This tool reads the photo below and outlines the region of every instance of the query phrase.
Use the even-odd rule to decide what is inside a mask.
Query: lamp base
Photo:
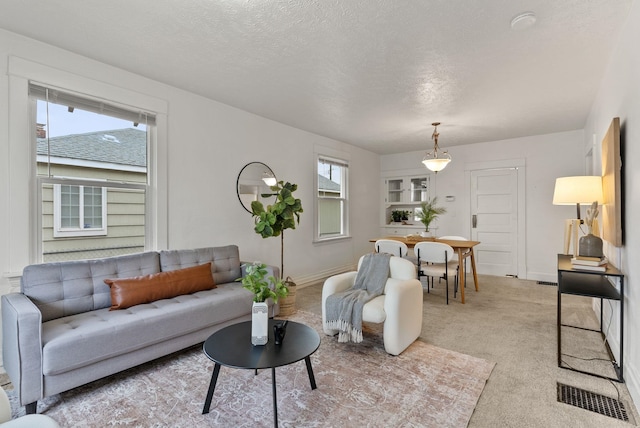
[[[597,257],[603,257],[603,244],[602,239],[592,234],[587,234],[589,235],[582,236],[579,241],[579,249],[578,253],[580,256]]]

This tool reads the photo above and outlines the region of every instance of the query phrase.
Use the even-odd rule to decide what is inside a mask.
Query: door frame
[[[464,209],[468,214],[468,235],[471,236],[471,171],[512,168],[516,169],[518,181],[517,190],[517,214],[518,218],[517,231],[517,272],[518,278],[524,279],[528,279],[526,263],[526,189],[525,181],[526,175],[526,165],[525,158],[517,158],[513,159],[508,159],[491,161],[469,162],[465,162],[465,205]]]

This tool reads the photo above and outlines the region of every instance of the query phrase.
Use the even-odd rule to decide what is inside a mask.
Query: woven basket
[[[285,284],[289,291],[289,293],[286,297],[279,299],[279,305],[280,309],[279,314],[281,316],[287,316],[292,314],[296,312],[295,302],[296,300],[296,284],[290,277],[286,277]]]

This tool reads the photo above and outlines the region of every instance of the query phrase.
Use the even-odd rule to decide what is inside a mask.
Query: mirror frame
[[[240,203],[245,210],[251,214],[253,214],[250,208],[246,206],[241,196],[240,189],[241,181],[241,177],[243,173],[248,168],[252,166],[259,166],[263,173],[265,169],[272,174],[273,177],[277,179],[276,175],[273,171],[269,166],[262,162],[256,161],[247,163],[245,166],[243,166],[239,173],[237,177],[236,184],[236,190],[238,199]]]

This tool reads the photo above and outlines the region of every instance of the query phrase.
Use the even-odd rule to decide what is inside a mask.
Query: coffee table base
[[[215,363],[203,410],[202,414],[206,414],[209,413],[211,404],[221,365],[219,363]],[[275,366],[272,369],[272,388],[274,412],[274,426],[278,428],[277,405],[276,380],[276,375]],[[317,389],[317,387],[309,355],[304,358],[310,382],[311,388],[313,390]]]

